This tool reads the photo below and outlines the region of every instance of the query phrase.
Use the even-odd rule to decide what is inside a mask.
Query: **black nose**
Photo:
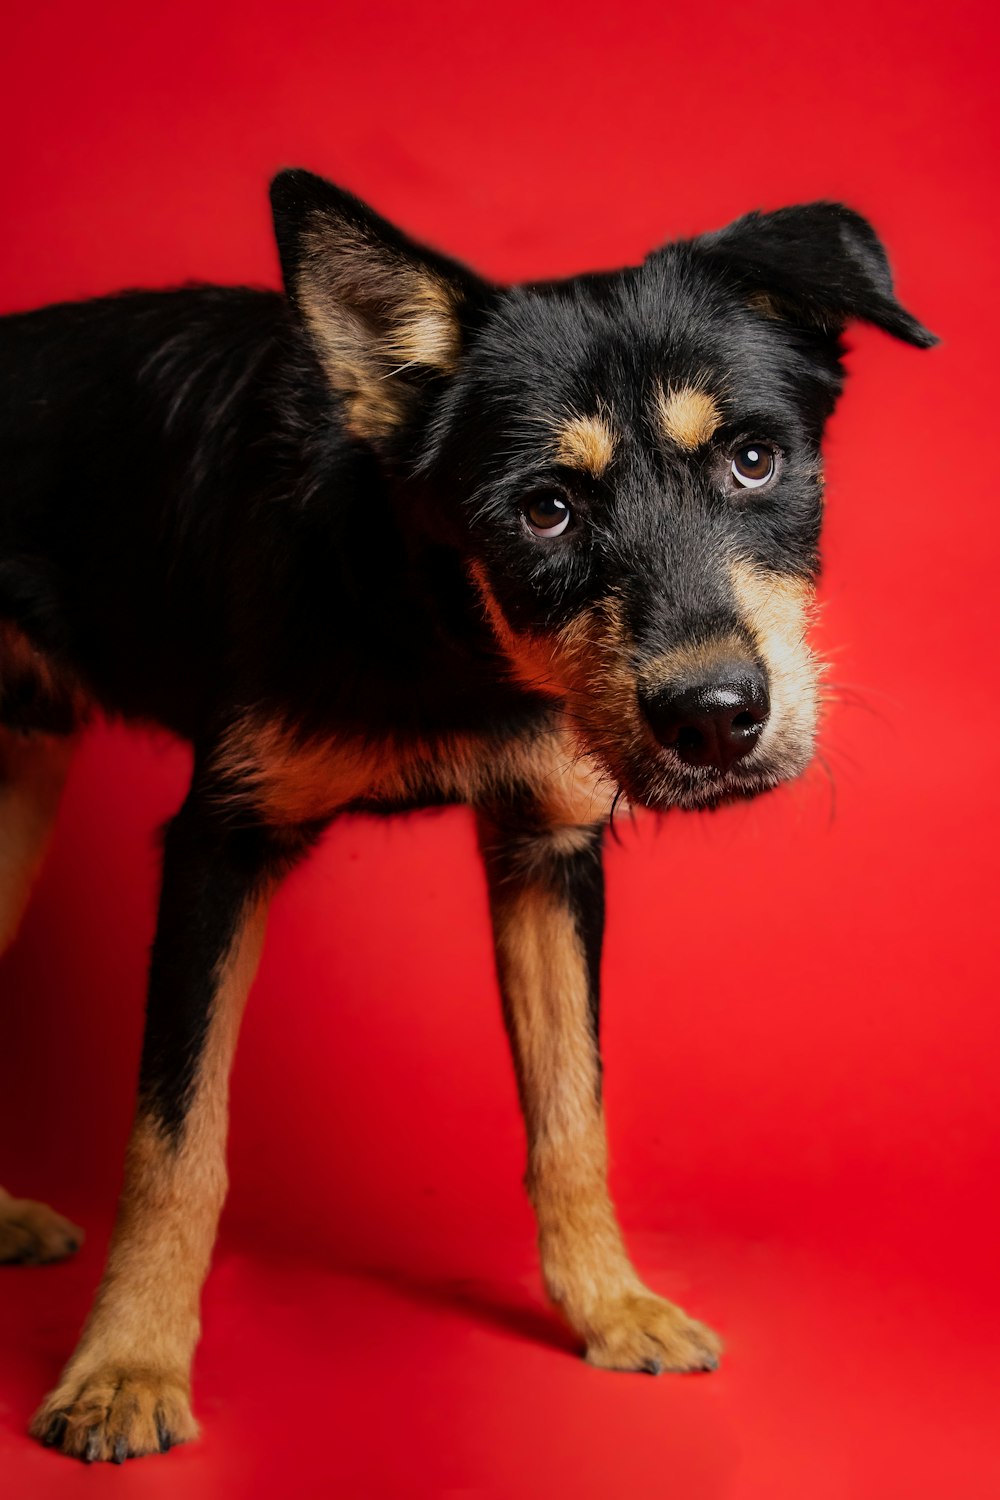
[[[694,683],[674,685],[640,697],[643,709],[656,737],[665,747],[672,748],[682,762],[690,766],[711,767],[723,771],[753,750],[765,726],[770,710],[766,678],[756,665],[748,663],[725,665]]]

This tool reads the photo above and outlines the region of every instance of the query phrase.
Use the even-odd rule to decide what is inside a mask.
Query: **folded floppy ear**
[[[896,301],[886,252],[867,220],[840,203],[818,202],[768,213],[752,212],[722,229],[693,241],[693,248],[726,269],[740,282],[750,301],[763,312],[792,321],[838,333],[849,318],[857,318],[877,326],[906,342],[926,349],[939,341]]]
[[[270,184],[275,229],[287,295],[301,314],[330,383],[343,399],[346,422],[353,435],[377,445],[403,425],[429,381],[452,373],[462,352],[463,335],[487,297],[490,288],[460,265],[414,243],[350,194],[303,170],[282,171]]]

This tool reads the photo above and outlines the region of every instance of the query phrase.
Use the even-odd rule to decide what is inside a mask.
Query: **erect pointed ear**
[[[344,401],[345,421],[354,435],[378,445],[403,425],[428,381],[452,374],[461,355],[464,335],[489,297],[490,287],[460,265],[414,243],[356,198],[321,178],[301,170],[285,170],[273,179],[270,190],[276,235],[287,294],[300,313],[329,380]]]
[[[799,323],[839,333],[848,319],[857,318],[877,326],[905,342],[924,348],[937,344],[938,340],[896,301],[886,252],[872,227],[864,218],[840,203],[818,202],[768,213],[752,212],[722,229],[692,241],[693,248],[735,276],[759,310]]]

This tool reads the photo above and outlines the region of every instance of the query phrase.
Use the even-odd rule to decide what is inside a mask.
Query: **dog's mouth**
[[[728,803],[751,799],[776,788],[798,771],[783,771],[764,761],[758,768],[733,768],[724,772],[708,769],[697,774],[687,771],[679,777],[667,796],[666,805],[693,811],[716,808]],[[662,805],[658,801],[648,804],[652,806]]]
[[[685,765],[677,755],[643,739],[629,744],[588,745],[587,752],[598,761],[607,777],[620,789],[622,801],[631,806],[659,812],[675,809],[686,811],[712,810],[734,802],[751,800],[801,775],[811,760],[814,746],[811,729],[773,735],[774,744],[762,744],[749,755],[727,768]]]
[[[673,808],[700,810],[758,796],[801,774],[813,755],[821,667],[807,642],[813,592],[807,581],[736,564],[730,570],[736,610],[732,623],[700,635],[693,626],[682,642],[656,654],[636,642],[621,599],[610,594],[553,634],[514,631],[506,619],[482,568],[473,568],[473,577],[514,677],[562,704],[566,729],[611,796],[624,796],[631,805],[661,811]]]
[[[758,624],[752,641],[736,632],[683,646],[643,664],[613,639],[583,656],[586,668],[566,677],[566,713],[581,748],[594,758],[631,804],[661,811],[672,808],[695,811],[756,797],[800,775],[812,758],[815,741],[820,666],[807,644],[801,617],[788,641]]]

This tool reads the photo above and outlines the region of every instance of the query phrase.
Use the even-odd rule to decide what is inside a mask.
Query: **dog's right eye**
[[[767,484],[776,471],[776,461],[774,449],[768,444],[753,442],[743,446],[733,455],[730,466],[732,477],[740,487],[747,489],[760,488]]]
[[[537,536],[548,539],[561,535],[569,526],[572,514],[570,507],[561,494],[546,491],[535,494],[523,503],[522,511],[529,529]]]

